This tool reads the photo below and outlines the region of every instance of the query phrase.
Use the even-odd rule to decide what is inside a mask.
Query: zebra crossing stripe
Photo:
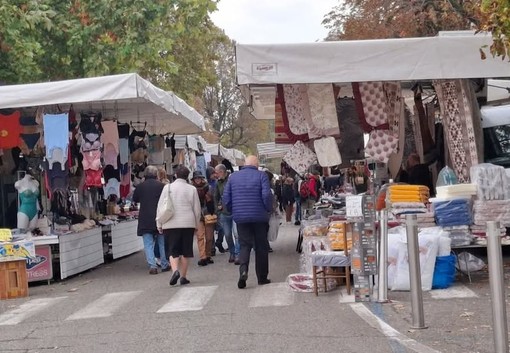
[[[44,298],[34,299],[22,304],[17,308],[6,312],[0,315],[0,325],[15,325],[36,314],[48,308],[67,297],[58,297],[54,298]]]
[[[250,300],[249,307],[260,307],[283,306],[288,306],[294,303],[295,293],[290,290],[286,282],[281,283],[277,283],[260,286],[256,289],[252,296]]]
[[[102,318],[111,316],[116,311],[139,295],[142,291],[130,291],[128,292],[118,292],[106,294],[88,305],[84,308],[76,312],[67,318],[66,320],[75,320],[95,318]]]
[[[198,311],[203,309],[203,308],[213,296],[218,287],[219,286],[201,286],[195,287],[182,288],[162,307],[156,313],[180,312],[191,311]]]

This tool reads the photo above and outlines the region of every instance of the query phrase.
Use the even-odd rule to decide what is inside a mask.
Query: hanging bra
[[[110,179],[114,178],[120,181],[120,174],[119,169],[115,169],[113,166],[109,165],[106,165],[103,171],[104,179],[107,183]]]
[[[130,152],[132,152],[140,148],[147,148],[147,145],[145,139],[147,135],[147,131],[143,130],[141,131],[133,130],[130,135],[129,138],[129,142]]]
[[[108,200],[108,196],[112,195],[116,195],[119,199],[120,197],[120,183],[117,179],[113,178],[109,180],[108,180],[107,184],[104,187],[104,198]]]
[[[89,133],[85,134],[82,134],[82,138],[81,149],[82,151],[86,151],[99,150],[101,147],[101,142],[99,138],[100,135],[96,133]]]
[[[101,187],[102,185],[101,181],[102,175],[102,170],[98,170],[88,169],[90,170],[85,170],[85,187]]]
[[[86,170],[92,169],[93,170],[97,170],[101,169],[101,151],[99,150],[93,150],[95,151],[91,151],[85,152],[83,154],[83,159],[82,163],[83,165],[83,169]]]
[[[63,170],[57,166],[56,168],[46,169],[46,175],[51,192],[53,193],[57,190],[67,190],[69,185],[68,180],[68,170],[65,169]],[[59,164],[56,161],[55,164]]]
[[[129,131],[130,127],[129,124],[125,123],[118,123],[118,127],[117,125],[119,138],[120,139],[124,138],[127,139],[129,138]]]
[[[81,119],[79,126],[80,131],[84,134],[89,133],[96,133],[103,132],[102,125],[101,126],[102,115],[100,112],[96,113],[92,112],[86,113],[80,113]]]

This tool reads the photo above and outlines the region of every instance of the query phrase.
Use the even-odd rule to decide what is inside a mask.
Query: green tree
[[[208,49],[210,41],[215,41],[215,28],[208,15],[216,9],[216,0],[157,0],[153,1],[131,0],[40,0],[24,1],[0,0],[0,79],[8,83],[76,78],[131,72],[137,72],[163,88],[172,90],[186,99],[200,94],[204,86],[212,80],[212,61]]]
[[[479,29],[483,31],[491,32],[493,37],[493,42],[490,48],[491,55],[500,56],[504,59],[506,57],[510,58],[510,0],[482,0],[481,10],[482,14]]]

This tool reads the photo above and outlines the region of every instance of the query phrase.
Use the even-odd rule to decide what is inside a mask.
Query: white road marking
[[[251,298],[249,305],[249,307],[259,307],[282,306],[288,306],[294,303],[295,293],[290,290],[287,283],[283,282],[281,283],[277,283],[260,286],[256,289]]]
[[[61,300],[68,297],[57,297],[55,298],[44,298],[34,299],[22,304],[17,308],[6,312],[0,315],[0,325],[15,325],[32,316],[55,304]]]
[[[198,311],[202,309],[213,296],[218,286],[203,286],[199,287],[194,287],[182,288],[162,307],[156,313],[178,312],[193,311]]]
[[[422,353],[440,353],[440,352],[430,347],[424,345],[402,334],[373,314],[364,304],[360,303],[350,304],[353,311],[372,327],[378,330],[387,337],[392,340],[396,341],[402,345],[415,352]]]
[[[455,285],[449,288],[445,289],[430,290],[430,294],[433,299],[442,299],[463,298],[475,298],[479,296],[468,288],[463,285]]]
[[[142,292],[140,291],[130,291],[128,292],[121,292],[109,293],[104,295],[98,299],[93,302],[89,304],[84,308],[76,312],[67,318],[66,320],[74,320],[94,318],[102,318],[111,316],[118,309],[132,300]]]

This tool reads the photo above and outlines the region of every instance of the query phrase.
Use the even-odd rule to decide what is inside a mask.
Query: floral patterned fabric
[[[287,113],[287,117],[289,122],[289,127],[291,132],[296,135],[302,135],[308,133],[307,121],[311,121],[310,110],[307,92],[305,84],[284,84],[283,89],[285,105]]]
[[[315,152],[317,156],[319,164],[323,167],[330,167],[337,166],[342,164],[342,159],[339,150],[338,145],[334,137],[326,137],[314,141]]]
[[[292,144],[299,140],[306,141],[308,140],[308,136],[306,133],[301,135],[297,135],[293,133],[290,129],[285,102],[283,85],[278,84],[277,87],[277,91],[275,101],[275,143],[280,144]]]
[[[370,133],[370,137],[366,147],[365,152],[371,157],[378,161],[383,163],[387,163],[391,154],[395,152],[397,148],[398,144],[398,135],[389,130],[375,130]]]
[[[308,100],[310,109],[310,121],[308,121],[308,134],[310,138],[319,138],[325,136],[339,135],[340,133],[336,109],[336,103],[335,96],[332,84],[308,84],[307,87]]]
[[[317,157],[315,153],[310,149],[301,141],[297,141],[291,149],[287,153],[283,158],[286,163],[299,174],[304,174],[310,166],[317,162]]]

